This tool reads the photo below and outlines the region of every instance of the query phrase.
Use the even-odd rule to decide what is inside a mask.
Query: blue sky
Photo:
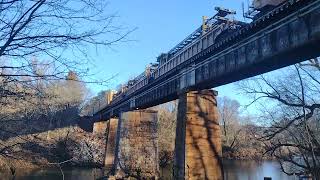
[[[129,39],[134,41],[118,44],[104,51],[94,52],[94,71],[99,72],[96,78],[109,78],[114,75],[118,74],[110,83],[108,87],[95,85],[90,85],[91,90],[95,93],[108,88],[114,89],[119,84],[124,82],[130,77],[136,76],[142,72],[147,64],[151,62],[155,62],[157,56],[161,53],[169,50],[200,26],[202,22],[202,15],[213,16],[215,12],[213,7],[218,6],[237,10],[237,19],[243,20],[242,15],[241,4],[242,0],[199,0],[195,1],[187,0],[163,0],[159,1],[141,0],[110,0],[110,4],[107,8],[111,13],[116,12],[119,17],[116,23],[132,29],[137,27],[137,30],[130,34]],[[248,99],[243,96],[239,95],[235,85],[232,84],[216,88],[219,92],[219,96],[228,96],[239,101],[243,104],[249,103]]]

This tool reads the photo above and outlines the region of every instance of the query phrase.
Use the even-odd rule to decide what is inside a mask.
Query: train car
[[[254,0],[253,3],[254,10],[255,9],[261,11],[263,11],[271,9],[285,2],[287,0]]]
[[[127,90],[126,94],[129,95],[130,95],[137,90],[143,87],[149,83],[149,81],[153,80],[155,77],[155,72],[158,68],[158,64],[156,63],[151,63],[146,66],[145,71],[138,76],[132,80],[128,81],[127,86],[128,87]]]
[[[217,12],[212,18],[203,17],[203,21],[202,25],[176,46],[166,53],[162,53],[157,58],[157,63],[152,63],[147,66],[144,72],[135,78],[127,82],[114,96],[112,103],[118,102],[125,97],[130,97],[130,108],[135,108],[135,97],[131,97],[134,92],[142,88],[151,82],[159,78],[163,75],[195,56],[204,50],[212,46],[226,38],[243,27],[248,24],[238,21],[236,21],[233,16],[236,12],[231,10],[219,7],[214,8]],[[208,68],[204,68],[204,72],[200,68],[195,69],[195,65],[190,65],[190,66],[179,71],[180,78],[179,83],[180,89],[186,88],[192,86],[201,76],[208,76],[209,73]],[[253,5],[255,9],[261,12],[260,15],[264,12],[270,11],[268,9],[279,5],[286,0],[254,0]]]
[[[148,83],[154,80],[155,78],[155,74],[158,68],[159,64],[157,63],[150,63],[146,68],[145,74],[146,72],[146,78],[148,79]]]
[[[233,15],[237,12],[224,8],[216,7],[215,9],[217,12],[213,17],[209,18],[203,17],[203,25],[190,35],[184,40],[171,50],[167,53],[161,54],[158,58],[159,66],[158,73],[156,77],[157,78],[161,76],[174,68],[179,65],[201,52],[205,49],[213,45],[218,41],[219,41],[232,33],[236,31],[244,25],[244,23],[234,20]]]
[[[196,55],[203,50],[214,44],[215,44],[217,38],[222,37],[221,35],[225,32],[229,33],[230,30],[235,30],[239,27],[239,22],[234,20],[233,18],[229,18],[230,15],[234,15],[235,11],[223,8],[217,7],[215,9],[217,12],[213,17],[209,18],[203,17],[203,23],[201,27],[200,27],[167,53],[160,54],[157,58],[157,63],[153,63],[148,65],[144,72],[132,80],[128,81],[125,87],[127,88],[121,90],[119,94],[116,95],[115,102],[122,98],[121,97],[130,95],[146,85],[150,82],[160,77],[177,66],[188,60],[190,58]],[[191,67],[180,73],[182,77],[180,86],[183,87],[193,85],[195,77],[194,69]],[[135,104],[133,99],[131,105]]]

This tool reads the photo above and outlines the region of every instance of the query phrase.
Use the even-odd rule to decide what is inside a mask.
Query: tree
[[[261,133],[258,139],[265,144],[266,152],[271,154],[277,158],[284,172],[291,175],[300,173],[312,175],[314,179],[320,179],[320,127],[319,122],[320,94],[320,83],[319,79],[320,75],[318,60],[313,60],[292,66],[272,76],[263,75],[240,83],[240,88],[253,99],[253,103],[259,103],[262,108],[261,125],[260,129]],[[277,78],[273,77],[277,74]]]
[[[174,151],[176,130],[177,112],[177,108],[178,106],[177,101],[173,101],[165,104],[160,105],[153,108],[151,108],[157,111],[158,111],[158,133],[159,155],[159,163],[160,167],[165,167],[169,165],[169,164],[173,164],[173,157]]]
[[[21,86],[24,83],[9,83],[4,87],[7,88],[18,89],[29,95],[23,96],[7,96],[0,98],[4,103],[0,103],[1,112],[0,113],[0,156],[6,157],[10,159],[15,158],[22,158],[15,156],[23,151],[25,145],[29,148],[39,147],[43,144],[50,144],[51,135],[50,131],[57,128],[61,128],[75,124],[74,118],[78,118],[78,108],[82,102],[85,94],[86,94],[86,88],[81,81],[75,81],[70,79],[70,76],[66,76],[64,80],[49,81],[49,82],[42,79],[33,79],[33,77],[28,77],[29,79],[27,84],[33,87]],[[47,68],[37,65],[33,65],[33,71],[38,72],[45,72]],[[72,74],[72,78],[81,80],[76,74],[71,72],[68,75]],[[46,132],[46,137],[39,138],[40,134],[45,135],[41,132]],[[37,136],[37,143],[34,142],[34,137]],[[44,154],[47,152],[40,152]]]
[[[109,47],[115,43],[123,41],[131,31],[116,24],[116,14],[108,14],[106,7],[108,3],[103,0],[0,0],[0,123],[0,156],[10,158],[15,157],[16,150],[22,151],[24,145],[33,140],[40,132],[47,131],[47,138],[44,144],[48,144],[49,135],[51,130],[71,119],[78,117],[78,109],[87,93],[86,86],[81,82],[104,83],[109,79],[100,81],[90,77],[91,73],[88,67],[91,59],[89,49],[98,50]],[[7,141],[4,137],[11,137]]]
[[[228,148],[233,149],[234,149],[238,142],[238,137],[240,133],[241,129],[240,124],[240,120],[239,109],[240,105],[238,101],[229,99],[228,97],[218,98],[218,107],[220,118],[220,122],[222,126],[222,137],[223,145]]]
[[[160,145],[162,149],[170,151],[170,150],[174,150],[175,129],[176,125],[177,107],[177,103],[178,102],[174,101],[163,105],[161,105],[155,108],[158,112],[158,116],[159,136],[159,145]]]
[[[125,28],[116,25],[115,21],[116,14],[107,14],[106,9],[107,3],[103,0],[0,0],[0,78],[1,88],[10,83],[22,83],[15,86],[25,86],[32,87],[26,83],[37,79],[50,80],[60,80],[65,78],[66,74],[72,70],[84,80],[84,77],[90,76],[87,65],[90,58],[87,50],[91,48],[99,49],[101,47],[108,47],[117,42],[124,40],[130,31]],[[0,98],[7,95],[13,96],[14,95],[18,96],[27,95],[12,88],[3,89]],[[47,66],[51,68],[43,72],[33,71],[33,66]],[[34,57],[39,57],[46,61],[34,61]],[[106,80],[99,81],[95,80],[85,80],[89,82],[105,82]]]
[[[86,92],[86,88],[81,82],[103,83],[109,80],[104,80],[100,81],[88,78],[90,74],[87,66],[90,60],[88,50],[93,48],[97,49],[108,47],[116,43],[124,40],[129,32],[127,29],[116,25],[115,20],[115,14],[108,14],[106,7],[107,3],[103,0],[0,0],[0,61],[0,106],[2,110],[0,114],[0,120],[32,119],[35,120],[43,115],[53,114],[68,105],[75,107],[81,103]]]

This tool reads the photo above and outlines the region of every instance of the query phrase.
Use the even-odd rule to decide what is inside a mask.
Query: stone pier
[[[117,171],[123,173],[127,175],[140,176],[150,178],[155,177],[159,177],[158,152],[157,118],[157,112],[149,110],[139,110],[135,111],[127,112],[121,114],[120,131],[119,146],[118,150],[117,167]]]
[[[104,135],[107,133],[108,127],[107,129],[108,123],[109,122],[104,121],[102,122],[97,122],[93,124],[93,135],[97,136],[98,137],[106,136]]]
[[[216,100],[217,92],[210,90],[205,90],[201,91],[194,91],[183,94],[181,94],[179,98],[178,113],[176,133],[175,151],[174,174],[175,179],[207,179],[218,180],[223,179],[223,168],[221,158],[222,150],[220,128],[218,118],[217,102]]]
[[[106,146],[105,161],[105,167],[110,168],[115,168],[115,164],[116,146],[117,133],[118,125],[118,119],[113,118],[109,120],[107,126],[107,134],[106,132],[107,138]]]

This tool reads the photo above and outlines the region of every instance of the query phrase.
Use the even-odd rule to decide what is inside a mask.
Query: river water
[[[278,163],[274,161],[264,161],[260,162],[254,161],[248,161],[224,160],[224,175],[226,180],[263,180],[265,176],[266,177],[270,177],[274,180],[292,180],[296,179],[292,176],[289,176],[282,172]]]
[[[260,162],[252,161],[226,160],[224,160],[224,175],[226,180],[263,180],[264,177],[270,177],[274,180],[294,180],[295,178],[287,175],[281,172],[277,163],[273,161],[264,161]],[[24,170],[17,170],[15,180],[56,180],[63,179],[59,168],[54,169],[46,169],[30,171]],[[94,180],[104,175],[104,171],[100,169],[76,168],[71,169],[64,169],[65,180]],[[161,172],[165,175],[165,179],[169,179],[170,169],[163,169]],[[7,175],[0,172],[0,179],[6,180],[11,178]]]

